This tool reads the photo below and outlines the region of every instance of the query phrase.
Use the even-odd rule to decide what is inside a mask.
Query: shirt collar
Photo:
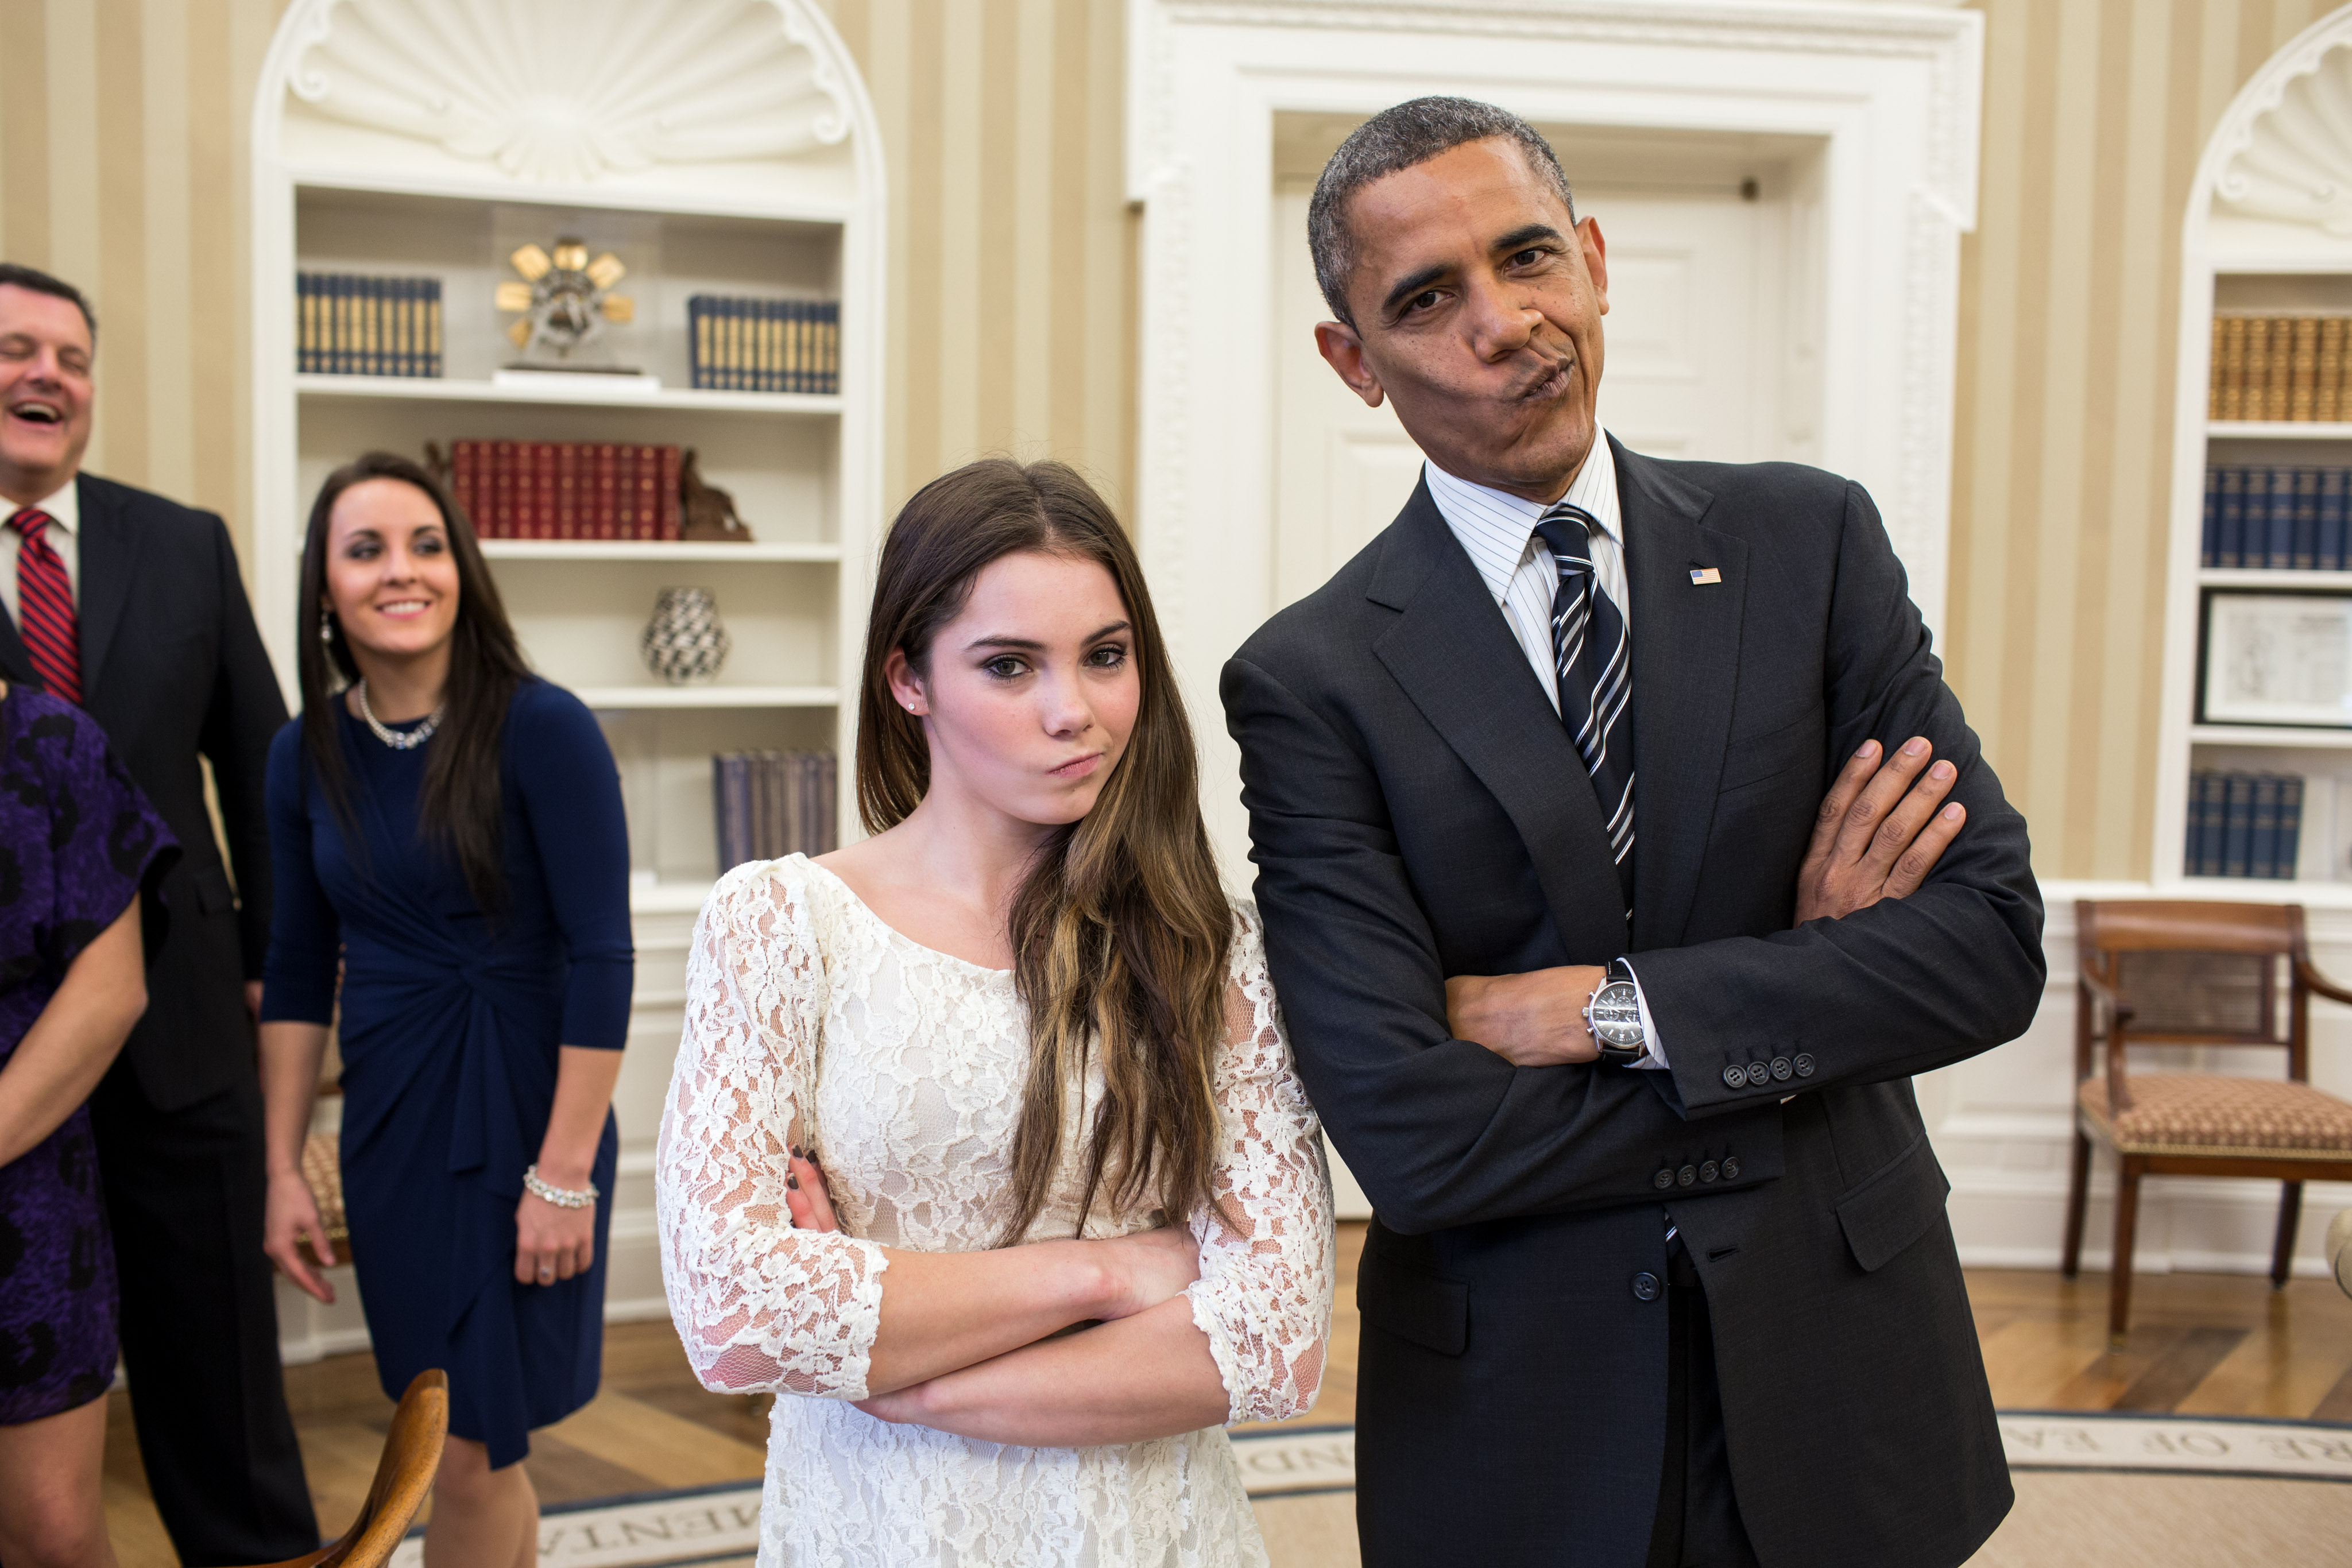
[[[1532,545],[1534,526],[1549,508],[1543,504],[1457,477],[1425,458],[1424,477],[1442,517],[1465,545],[1490,591],[1499,601]],[[1624,545],[1617,473],[1605,431],[1596,428],[1593,449],[1562,498],[1589,512],[1622,551]]]
[[[69,478],[62,488],[33,505],[31,508],[46,514],[51,520],[51,526],[71,535],[79,535],[79,512],[78,480]],[[0,498],[0,524],[21,508]]]

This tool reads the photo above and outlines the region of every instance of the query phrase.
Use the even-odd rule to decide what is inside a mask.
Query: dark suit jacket
[[[163,886],[173,915],[169,936],[149,968],[149,1009],[127,1041],[121,1064],[152,1103],[166,1111],[193,1103],[256,1071],[254,1035],[243,1001],[243,981],[260,977],[269,925],[271,883],[264,796],[268,746],[287,715],[281,692],[259,637],[222,518],[86,473],[78,479],[78,617],[85,710],[103,727],[116,754],[180,841],[184,855]],[[40,685],[15,623],[0,614],[0,670],[10,681]],[[205,799],[199,754],[210,760],[235,876],[225,867]]]
[[[1576,753],[1485,585],[1423,486],[1386,531],[1317,592],[1274,617],[1225,667],[1221,691],[1242,759],[1270,962],[1304,1078],[1330,1136],[1376,1205],[1360,1270],[1360,1507],[1367,1563],[1641,1564],[1653,1522],[1664,1433],[1664,1220],[1678,1223],[1710,1302],[1735,1490],[1753,1544],[1769,1568],[1959,1563],[1993,1528],[2011,1497],[1935,1161],[1907,1079],[2022,1033],[2043,987],[2040,904],[2024,832],[1949,692],[1874,508],[1861,487],[1814,469],[1654,462],[1613,447],[1624,514],[1635,691],[1636,877],[1630,928],[1596,801]],[[1895,745],[1920,733],[1957,766],[1968,827],[1916,895],[1791,930],[1794,876],[1829,778],[1868,737]],[[1446,1029],[1444,978],[1602,962],[1631,955],[1671,1063],[1671,1073],[1595,1065],[1521,1070]]]

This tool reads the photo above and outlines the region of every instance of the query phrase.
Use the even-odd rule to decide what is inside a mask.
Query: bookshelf
[[[2352,29],[2315,28],[2266,68],[2255,114],[2217,134],[2200,164],[2185,215],[2172,498],[2152,880],[2172,893],[2352,909],[2352,728],[2294,724],[2215,722],[2202,705],[2208,659],[2226,656],[2209,627],[2209,602],[2216,592],[2308,596],[2297,601],[2324,605],[2352,600],[2352,570],[2207,563],[2205,509],[2208,469],[2352,469],[2352,421],[2274,417],[2281,410],[2265,405],[2260,417],[2221,417],[2255,412],[2214,393],[2220,381],[2248,382],[2217,345],[2217,322],[2242,318],[2352,318],[2352,231],[2315,169],[2326,164],[2330,179],[2352,178],[2352,144],[2303,139],[2294,127],[2341,88]],[[2267,878],[2198,874],[2196,774],[2211,772],[2282,775],[2302,779],[2301,823],[2290,875]],[[2330,413],[2324,400],[2314,400],[2305,413]]]
[[[880,502],[885,186],[875,117],[855,65],[812,0],[575,0],[562,10],[562,38],[522,40],[510,0],[289,0],[257,83],[251,142],[252,572],[257,617],[292,702],[299,559],[310,503],[327,473],[370,447],[415,455],[459,439],[668,444],[697,449],[703,479],[730,493],[756,543],[485,539],[485,556],[534,667],[595,709],[620,767],[628,819],[638,975],[628,1051],[615,1103],[624,1139],[607,1313],[622,1319],[663,1312],[650,1203],[651,1145],[679,1027],[690,926],[717,872],[711,757],[749,749],[853,751],[856,681]],[[604,324],[613,360],[640,375],[511,374],[517,352],[496,299],[516,248],[570,235],[622,261],[633,312]],[[442,377],[299,373],[296,274],[438,279],[442,304]],[[697,295],[834,302],[839,310],[838,392],[821,395],[701,390],[692,385],[687,300]],[[669,687],[644,668],[637,642],[662,588],[709,588],[733,648],[709,685]],[[289,1343],[328,1351],[365,1343],[354,1315],[285,1298]],[[837,821],[855,823],[848,768],[841,768]]]
[[[697,449],[705,480],[732,494],[756,543],[485,540],[485,552],[534,667],[597,709],[625,770],[639,885],[706,888],[716,870],[707,765],[711,752],[755,747],[852,749],[841,684],[854,674],[878,496],[881,165],[863,88],[828,25],[805,0],[649,1],[695,40],[662,50],[676,96],[639,71],[615,140],[586,86],[576,142],[550,148],[541,99],[551,86],[521,62],[483,62],[391,0],[291,6],[257,112],[254,242],[257,610],[290,695],[296,618],[291,604],[308,503],[329,471],[371,446],[411,455],[462,438],[665,444]],[[634,319],[606,325],[612,356],[641,376],[500,374],[517,355],[494,300],[515,247],[573,234],[624,262]],[[297,373],[290,303],[295,272],[436,277],[442,289],[444,377]],[[687,299],[698,294],[838,301],[842,317],[841,392],[825,395],[710,391],[691,386]],[[669,688],[643,668],[635,643],[662,587],[710,588],[734,648],[712,685]],[[572,41],[653,37],[645,6],[597,0],[583,6]],[[414,101],[389,105],[364,60],[372,40],[398,38]],[[709,148],[680,131],[690,100],[723,89],[730,117]],[[486,120],[515,133],[494,155],[452,150],[495,140],[470,131]],[[457,12],[484,11],[491,0],[455,0]]]

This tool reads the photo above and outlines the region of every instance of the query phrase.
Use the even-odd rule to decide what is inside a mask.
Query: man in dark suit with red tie
[[[1225,666],[1222,695],[1241,755],[1268,957],[1303,1078],[1328,1134],[1375,1204],[1359,1272],[1358,1506],[1366,1567],[1950,1568],[1972,1554],[2012,1499],[1935,1156],[1908,1080],[2022,1033],[2043,988],[2040,906],[2025,835],[1948,687],[1877,513],[1860,486],[1809,467],[1656,461],[1609,439],[1597,422],[1608,283],[1605,245],[1539,134],[1492,105],[1429,98],[1374,115],[1333,156],[1309,209],[1310,242],[1332,319],[1316,329],[1326,361],[1369,404],[1389,402],[1428,460],[1398,519],[1318,591],[1276,615]]]
[[[267,747],[288,716],[219,517],[79,471],[91,433],[95,319],[76,288],[33,269],[0,263],[0,675],[77,702],[104,727],[114,751],[184,847],[183,860],[164,883],[172,930],[149,968],[149,1009],[91,1102],[121,1279],[122,1349],[149,1487],[182,1561],[191,1566],[276,1562],[316,1549],[319,1533],[283,1390],[271,1269],[263,1252],[264,1143],[254,1034],[271,894],[263,798]],[[207,808],[200,757],[209,762],[230,857],[225,862]]]

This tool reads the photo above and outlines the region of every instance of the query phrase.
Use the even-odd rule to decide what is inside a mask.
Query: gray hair
[[[1530,170],[1553,189],[1575,223],[1570,183],[1550,145],[1528,122],[1507,110],[1475,100],[1450,97],[1423,97],[1387,109],[1360,124],[1338,148],[1319,178],[1310,202],[1307,217],[1308,242],[1318,285],[1328,308],[1339,320],[1355,327],[1345,292],[1357,258],[1346,209],[1356,193],[1376,180],[1419,164],[1465,142],[1505,137],[1518,144]]]

